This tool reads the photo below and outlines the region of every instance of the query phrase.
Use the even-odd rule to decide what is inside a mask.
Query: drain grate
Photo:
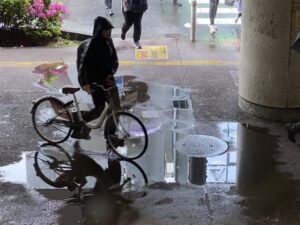
[[[189,156],[198,157],[206,157],[218,155],[225,152],[228,148],[228,146],[226,142],[218,138],[213,136],[201,135],[189,135],[185,137],[176,142],[176,149],[181,152],[188,154]]]

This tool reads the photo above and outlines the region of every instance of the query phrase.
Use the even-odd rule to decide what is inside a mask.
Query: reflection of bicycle
[[[34,166],[37,176],[41,178],[45,182],[51,186],[59,188],[66,187],[70,190],[78,189],[80,193],[83,186],[87,184],[86,177],[91,176],[97,178],[96,186],[102,190],[114,191],[118,190],[129,191],[136,191],[148,184],[148,179],[143,169],[134,161],[121,158],[108,159],[108,167],[105,171],[97,162],[86,155],[75,151],[72,157],[60,146],[55,144],[47,143],[42,145],[40,150],[35,153],[34,160]]]
[[[115,153],[121,157],[129,159],[136,159],[143,155],[146,150],[148,143],[148,135],[144,125],[136,116],[128,112],[118,111],[119,107],[114,105],[113,98],[115,88],[106,89],[100,85],[94,85],[93,88],[102,88],[106,95],[108,104],[105,102],[105,107],[100,116],[91,122],[84,122],[82,114],[75,93],[81,88],[67,87],[62,88],[62,93],[66,95],[70,94],[73,96],[73,100],[65,103],[53,96],[47,96],[40,98],[34,102],[31,110],[33,125],[40,137],[51,143],[60,143],[68,139],[74,129],[82,130],[82,128],[91,129],[99,129],[105,120],[104,130],[104,134],[108,144]],[[107,112],[111,113],[107,116]]]

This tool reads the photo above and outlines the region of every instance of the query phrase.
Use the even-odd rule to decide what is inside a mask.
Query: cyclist
[[[106,99],[104,91],[101,89],[93,90],[92,84],[99,84],[107,88],[115,86],[115,80],[113,76],[117,71],[119,64],[117,55],[111,36],[111,31],[113,26],[106,18],[99,16],[94,21],[93,36],[80,44],[77,50],[77,60],[78,80],[82,89],[92,96],[93,102],[95,107],[92,110],[83,112],[83,119],[87,122],[99,117],[104,108]],[[75,129],[71,136],[74,138],[87,138],[90,130],[86,127],[81,128],[83,129],[77,130]],[[115,93],[114,100],[118,101],[118,97]]]
[[[97,180],[93,189],[94,193],[102,194],[106,193],[107,195],[108,190],[120,191],[121,173],[121,166],[119,161],[114,159],[108,159],[108,168],[104,169],[95,160],[91,158],[87,155],[82,152],[84,151],[79,144],[77,140],[73,146],[74,148],[73,161],[71,162],[72,170],[67,170],[63,172],[60,176],[56,178],[55,183],[67,186],[70,191],[73,191],[76,187],[73,183],[74,180],[81,185],[80,187],[84,186],[87,182],[86,178],[90,176],[95,177]]]

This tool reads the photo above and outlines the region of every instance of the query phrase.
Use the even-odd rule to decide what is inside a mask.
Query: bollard
[[[192,42],[195,42],[196,40],[196,28],[197,12],[197,0],[192,0],[191,5],[191,23],[190,38]]]

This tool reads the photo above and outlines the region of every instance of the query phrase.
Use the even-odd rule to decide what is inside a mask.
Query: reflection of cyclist
[[[110,87],[115,86],[115,80],[113,76],[116,72],[119,64],[118,59],[115,48],[113,42],[111,38],[111,31],[113,26],[106,18],[102,17],[97,17],[94,22],[93,37],[82,42],[79,46],[77,52],[77,59],[78,79],[79,83],[83,90],[92,95],[93,102],[95,106],[91,111],[85,112],[83,114],[83,119],[88,122],[98,117],[101,113],[104,108],[105,102],[105,93],[100,89],[93,91],[91,85],[95,83],[102,85],[106,88]],[[76,130],[71,136],[76,138]]]

